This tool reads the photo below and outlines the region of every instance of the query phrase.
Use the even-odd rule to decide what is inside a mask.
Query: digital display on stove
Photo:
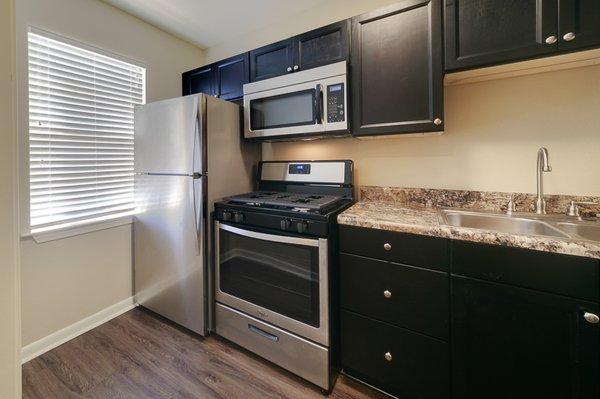
[[[311,166],[310,164],[290,164],[289,167],[289,174],[310,174]]]

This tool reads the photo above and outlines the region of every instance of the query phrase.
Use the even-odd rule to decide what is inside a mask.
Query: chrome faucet
[[[546,202],[543,196],[543,172],[550,172],[552,169],[549,164],[548,155],[548,151],[544,146],[538,150],[537,157],[537,196],[535,206],[535,214],[546,214]]]

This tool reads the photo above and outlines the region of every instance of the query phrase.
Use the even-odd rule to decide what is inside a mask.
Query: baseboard
[[[21,360],[22,364],[27,362],[54,348],[126,312],[137,306],[134,302],[133,296],[106,308],[94,314],[49,335],[22,348],[21,353]]]

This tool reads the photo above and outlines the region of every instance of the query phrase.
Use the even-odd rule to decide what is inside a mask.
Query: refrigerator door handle
[[[200,176],[191,178],[192,183],[193,201],[195,224],[196,239],[198,252],[198,256],[203,254],[203,246],[202,244],[204,235],[203,234],[204,226],[203,219],[203,180],[201,174]]]

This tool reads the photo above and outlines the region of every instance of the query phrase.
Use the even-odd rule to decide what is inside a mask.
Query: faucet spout
[[[537,157],[537,166],[536,170],[537,174],[537,194],[535,206],[535,214],[546,214],[546,203],[544,198],[543,189],[543,172],[548,172],[552,171],[549,161],[548,151],[544,146],[538,150]]]

